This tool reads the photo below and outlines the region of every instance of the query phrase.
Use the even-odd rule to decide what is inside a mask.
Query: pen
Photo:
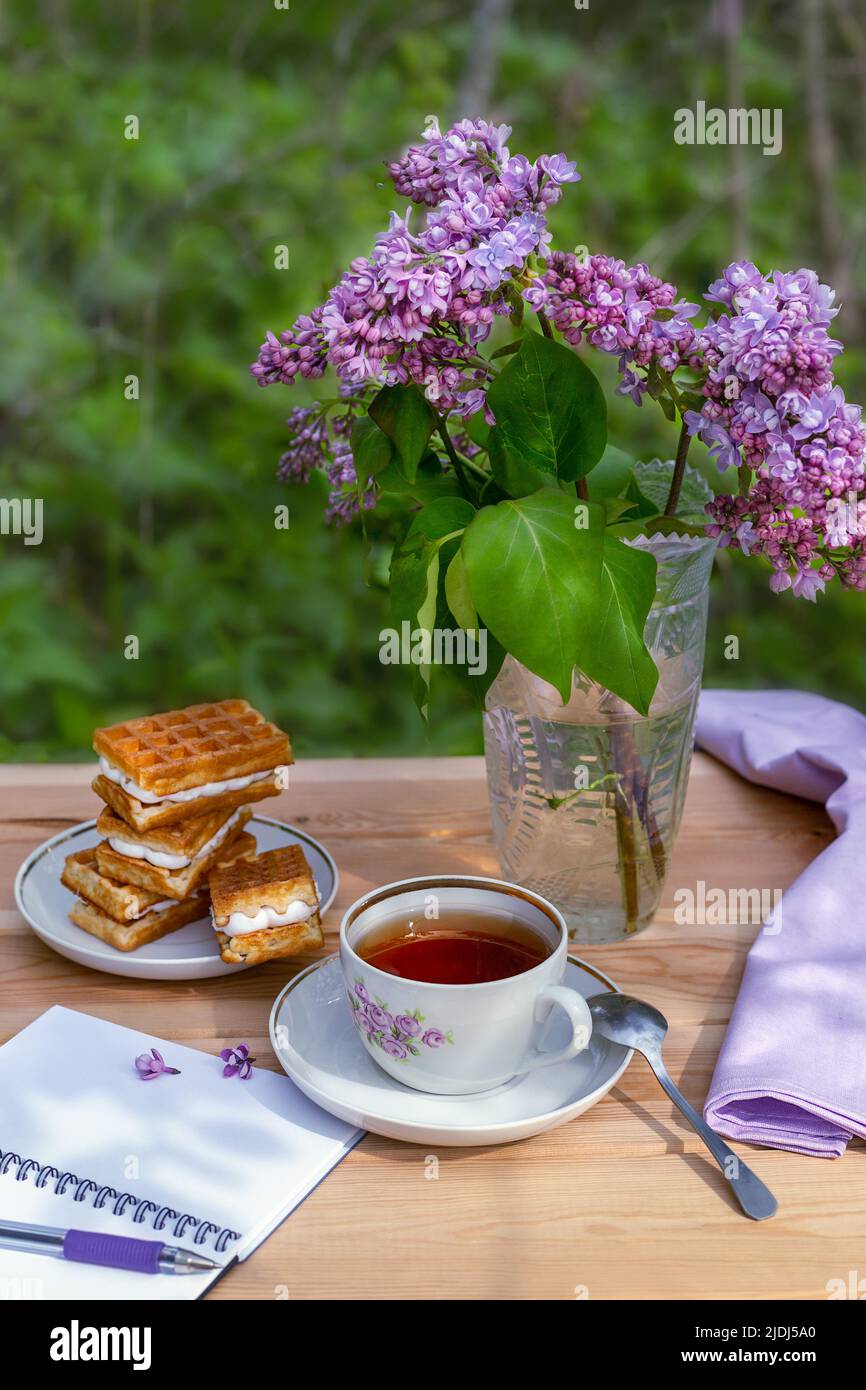
[[[159,1242],[79,1230],[66,1230],[5,1221],[0,1221],[0,1247],[33,1254],[49,1255],[68,1260],[151,1274],[189,1274],[218,1269],[220,1265],[203,1254]]]

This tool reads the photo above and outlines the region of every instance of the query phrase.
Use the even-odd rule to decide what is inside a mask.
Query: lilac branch
[[[458,453],[449,434],[444,416],[438,416],[437,421],[437,428],[464,495],[471,502],[475,501],[464,466],[464,461]]]
[[[676,455],[670,490],[664,512],[665,517],[675,517],[679,499],[691,438],[686,422],[683,419]]]

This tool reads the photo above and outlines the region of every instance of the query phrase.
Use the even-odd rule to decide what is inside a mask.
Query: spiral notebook
[[[0,1219],[150,1238],[203,1251],[224,1266],[247,1257],[274,1230],[360,1138],[362,1132],[318,1109],[283,1075],[255,1067],[251,1079],[223,1078],[220,1058],[61,1007],[51,1008],[0,1049]],[[0,1249],[0,1297],[102,1299],[196,1299],[223,1271],[188,1276],[142,1275]],[[154,1047],[181,1073],[144,1081],[136,1074],[134,1059]],[[273,1288],[262,1287],[261,1298],[275,1297]]]

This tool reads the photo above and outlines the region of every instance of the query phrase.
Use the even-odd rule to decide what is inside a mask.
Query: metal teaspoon
[[[773,1216],[777,1209],[777,1200],[760,1179],[706,1123],[680,1092],[667,1071],[662,1056],[661,1046],[668,1029],[667,1020],[656,1008],[636,998],[614,992],[592,996],[587,1001],[592,1017],[594,1030],[609,1040],[640,1052],[647,1060],[664,1090],[702,1138],[721,1169],[743,1211],[754,1220],[764,1220]]]

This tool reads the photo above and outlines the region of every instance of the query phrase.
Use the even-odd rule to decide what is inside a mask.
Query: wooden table
[[[736,1145],[779,1198],[779,1215],[760,1227],[741,1217],[702,1146],[661,1091],[642,1059],[637,1058],[610,1094],[583,1118],[531,1140],[497,1148],[439,1150],[438,1179],[428,1180],[427,1149],[368,1136],[257,1253],[214,1288],[214,1298],[686,1298],[826,1298],[826,1281],[863,1269],[866,1204],[864,1148],[855,1142],[840,1162]],[[626,990],[654,1001],[671,1020],[667,1063],[689,1100],[701,1106],[755,928],[677,926],[673,919],[673,889],[704,880],[709,887],[786,887],[828,841],[832,829],[820,808],[750,786],[705,756],[697,756],[664,902],[651,929],[629,943],[583,951]],[[95,812],[88,767],[0,766],[0,934],[0,1039],[5,1040],[57,1002],[212,1052],[246,1039],[263,1065],[276,1066],[266,1035],[269,1007],[290,972],[279,962],[227,980],[168,983],[126,980],[73,965],[40,943],[13,908],[12,883],[18,864],[38,842]],[[481,759],[306,761],[293,770],[292,789],[266,809],[310,830],[332,849],[342,875],[339,897],[326,922],[330,952],[343,907],[373,884],[431,871],[497,874]]]

